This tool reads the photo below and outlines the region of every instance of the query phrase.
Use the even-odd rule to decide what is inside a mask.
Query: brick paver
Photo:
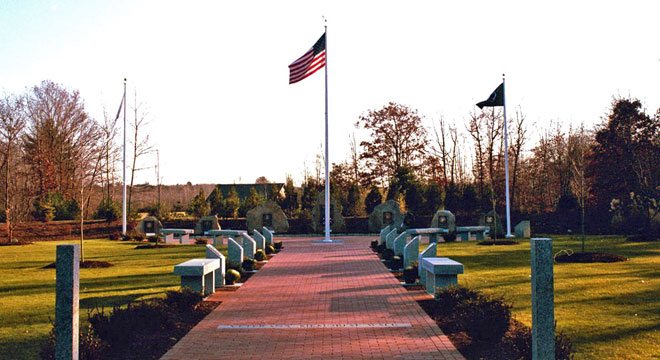
[[[222,303],[164,355],[163,359],[295,359],[463,359],[460,354],[436,325],[415,302],[415,296],[404,289],[367,247],[374,237],[341,237],[342,245],[314,244],[311,238],[283,238],[284,250],[274,257],[236,292],[217,294]]]

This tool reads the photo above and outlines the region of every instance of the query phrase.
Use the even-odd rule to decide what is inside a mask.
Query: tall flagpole
[[[508,128],[506,112],[506,98],[505,94],[506,90],[506,86],[504,85],[505,79],[505,74],[503,74],[503,104],[504,126],[504,139],[505,171],[505,182],[506,204],[506,214],[507,230],[506,237],[509,238],[514,237],[511,233],[510,205],[509,186],[509,172],[508,149]]]
[[[325,214],[325,237],[324,241],[331,242],[330,235],[330,192],[329,169],[329,151],[328,146],[329,142],[328,129],[328,48],[327,25],[327,20],[324,18],[325,38],[325,208],[324,206]]]
[[[126,78],[124,78],[124,87],[123,106],[124,110],[123,133],[123,161],[122,165],[123,181],[123,188],[122,195],[123,193],[122,204],[122,234],[125,235],[127,234],[127,209],[126,196],[127,192],[126,181],[126,128],[127,124],[126,115]]]

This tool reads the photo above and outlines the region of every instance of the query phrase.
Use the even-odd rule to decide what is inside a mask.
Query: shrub
[[[131,236],[130,236],[127,234],[123,234],[122,236],[121,234],[121,238],[123,241],[127,241],[131,240]]]
[[[407,284],[413,284],[417,281],[418,275],[418,270],[417,266],[409,266],[404,269],[403,274],[404,282]]]
[[[443,234],[442,236],[445,242],[453,242],[456,240],[457,236],[457,235],[454,231],[453,233]]]
[[[401,269],[403,266],[403,260],[401,257],[397,256],[393,256],[391,260],[389,262],[389,268],[395,270]]]
[[[195,240],[195,244],[198,245],[204,245],[208,244],[208,239],[204,238],[198,238]]]
[[[241,265],[244,271],[253,271],[255,267],[255,260],[251,259],[245,258]]]
[[[141,234],[137,234],[137,233],[132,236],[133,240],[138,241],[142,241],[144,240],[144,236]]]
[[[455,323],[463,326],[465,331],[474,342],[482,342],[495,343],[499,341],[507,330],[509,326],[511,305],[506,303],[503,299],[499,298],[493,299],[481,295],[476,299],[457,304],[451,317],[455,319]]]
[[[377,253],[382,254],[382,253],[386,248],[386,244],[384,243],[377,245],[376,250]]]
[[[276,241],[278,242],[274,242],[274,249],[278,251],[282,249],[283,247],[282,241]]]
[[[241,276],[241,275],[238,270],[232,269],[228,269],[226,272],[225,277],[225,281],[227,285],[231,285],[236,283],[236,282],[240,280]]]
[[[117,240],[121,238],[121,234],[117,232],[112,232],[114,233],[109,234],[108,238],[111,240]]]
[[[99,204],[93,216],[94,219],[104,219],[108,221],[114,221],[118,219],[121,215],[121,208],[117,203],[110,200],[104,199]]]
[[[266,259],[266,255],[264,251],[265,250],[259,249],[255,252],[254,259],[257,261],[263,261]]]
[[[394,256],[394,251],[391,249],[387,249],[387,248],[383,250],[381,254],[382,255],[382,259],[387,260],[392,260]]]
[[[159,240],[158,236],[151,236],[147,237],[148,242],[153,243],[158,243],[159,241]]]
[[[434,311],[432,317],[436,318],[435,314],[439,317],[444,317],[452,313],[458,304],[471,300],[475,300],[481,295],[478,291],[464,287],[454,286],[449,286],[451,287],[444,288],[436,292],[435,297],[436,303],[438,306],[433,309]]]
[[[265,249],[266,255],[270,255],[275,253],[275,248],[271,245],[267,245]]]
[[[378,240],[373,240],[375,241],[371,241],[370,246],[373,251],[376,251],[376,249],[379,244]]]

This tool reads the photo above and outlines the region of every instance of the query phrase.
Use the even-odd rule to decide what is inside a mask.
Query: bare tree
[[[510,154],[513,160],[512,182],[511,191],[511,208],[515,210],[516,202],[516,196],[518,185],[518,178],[520,170],[520,166],[522,151],[526,141],[527,130],[525,126],[525,122],[526,118],[519,107],[515,114],[513,135],[511,143]]]
[[[587,176],[586,172],[587,166],[587,159],[590,154],[593,141],[593,137],[587,132],[582,124],[578,130],[570,130],[567,143],[571,174],[569,185],[572,192],[576,199],[580,209],[581,229],[582,238],[581,251],[585,252],[585,224],[586,206],[591,188],[590,180]]]
[[[139,158],[153,150],[153,146],[149,144],[149,134],[142,136],[140,132],[140,129],[147,125],[147,120],[148,113],[143,108],[143,104],[137,102],[137,94],[135,91],[134,96],[134,105],[133,109],[134,113],[134,117],[132,125],[133,135],[132,143],[133,145],[133,154],[131,168],[131,175],[127,201],[128,207],[128,214],[131,214],[131,204],[134,182],[136,172],[146,169],[144,168],[138,168],[137,163]]]
[[[14,217],[13,213],[17,183],[14,169],[18,166],[17,161],[20,157],[20,149],[19,139],[25,126],[25,120],[23,110],[23,98],[7,97],[0,100],[0,154],[2,158],[0,169],[4,169],[3,175],[4,175],[5,214],[7,237],[9,242],[13,242]]]

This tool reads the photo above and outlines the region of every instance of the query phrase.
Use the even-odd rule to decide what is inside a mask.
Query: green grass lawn
[[[660,358],[660,243],[626,243],[622,237],[603,236],[587,238],[586,251],[615,253],[628,257],[629,261],[616,263],[554,264],[555,314],[558,330],[563,331],[572,339],[576,352],[576,359],[656,359]],[[512,303],[514,317],[531,326],[531,314],[530,249],[528,240],[517,245],[503,246],[480,246],[473,242],[440,243],[437,255],[454,259],[464,264],[466,273],[459,276],[459,284],[481,290],[486,293],[504,297]],[[564,249],[580,250],[580,241],[566,236],[548,236],[553,238],[554,253]]]
[[[52,326],[51,321],[54,317],[55,293],[55,269],[40,269],[55,261],[56,244],[75,243],[74,242],[40,242],[25,246],[0,246],[0,331],[0,359],[30,359],[37,358],[40,345],[46,338]],[[111,309],[114,305],[124,305],[133,300],[164,296],[165,291],[179,288],[179,277],[173,274],[173,265],[197,257],[204,257],[205,250],[204,246],[180,246],[173,248],[135,250],[136,243],[104,240],[86,240],[84,246],[85,260],[96,260],[112,262],[115,266],[109,268],[91,269],[81,269],[80,282],[80,319],[82,325],[87,319],[88,311],[97,308]],[[221,250],[226,254],[226,248]]]

